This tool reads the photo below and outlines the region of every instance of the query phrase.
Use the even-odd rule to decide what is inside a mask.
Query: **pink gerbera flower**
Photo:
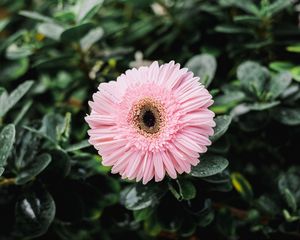
[[[102,164],[106,166],[112,166],[112,173],[120,173],[123,178],[143,180],[144,185],[154,177],[156,181],[161,181],[166,173],[172,178],[176,178],[178,173],[191,172],[191,166],[199,164],[199,154],[206,152],[207,146],[211,144],[209,136],[213,135],[213,128],[216,124],[213,120],[214,113],[207,108],[213,103],[212,97],[200,82],[198,77],[193,77],[193,73],[184,68],[180,69],[180,65],[172,62],[159,66],[157,62],[153,62],[150,67],[144,67],[128,70],[114,81],[100,84],[99,89],[93,96],[93,101],[88,102],[91,108],[91,114],[85,118],[91,128],[88,132],[90,137],[89,142],[97,149],[103,160]]]

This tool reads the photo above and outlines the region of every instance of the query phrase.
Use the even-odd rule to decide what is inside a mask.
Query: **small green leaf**
[[[270,79],[268,90],[271,95],[272,99],[276,99],[291,83],[292,81],[292,77],[290,73],[288,72],[280,72]]]
[[[247,29],[243,27],[239,27],[234,25],[220,25],[216,27],[215,30],[217,32],[231,34],[241,34],[245,33],[247,34],[251,34],[251,30]]]
[[[61,26],[55,23],[42,23],[37,26],[37,31],[42,34],[51,39],[55,40],[59,40],[61,36],[61,35],[64,31],[64,27]]]
[[[214,142],[220,138],[228,129],[232,119],[230,116],[226,115],[220,115],[222,116],[217,116],[214,120],[216,124],[216,125],[214,129],[214,135],[210,137],[210,140]]]
[[[274,61],[269,64],[269,68],[273,70],[278,72],[283,71],[287,71],[293,67],[294,65],[290,62],[278,61]]]
[[[223,158],[222,156],[214,155],[205,155],[201,158],[200,159],[200,163],[196,166],[192,167],[192,169],[190,173],[191,176],[198,177],[203,178],[201,177],[206,177],[214,175],[223,171],[228,165],[229,164],[227,159]]]
[[[77,41],[84,37],[93,27],[93,24],[91,23],[84,23],[82,24],[77,26],[71,27],[63,31],[61,35],[61,40],[67,42],[73,41]]]
[[[20,15],[36,20],[46,22],[53,22],[53,19],[52,19],[37,12],[30,11],[24,10],[23,10],[19,12]]]
[[[93,29],[86,34],[80,41],[80,45],[83,51],[88,51],[91,46],[102,38],[104,32],[102,28],[100,27],[96,27],[98,28]]]
[[[169,182],[169,188],[170,190],[177,200],[181,201],[182,200],[190,200],[196,197],[196,189],[193,183],[192,182],[185,179],[180,179],[173,182]],[[177,186],[173,186],[174,184],[172,183],[176,183]]]
[[[291,192],[288,188],[285,188],[283,192],[283,196],[289,208],[294,212],[296,212],[297,208],[297,203],[295,198]]]
[[[29,62],[28,58],[22,58],[15,60],[7,61],[4,63],[2,64],[1,62],[0,75],[0,81],[6,81],[13,80],[17,79],[22,76],[26,73],[29,67]]]
[[[0,134],[0,167],[2,167],[6,165],[6,161],[8,157],[11,152],[15,139],[15,127],[13,124],[9,124],[3,128]]]
[[[276,0],[265,8],[264,14],[270,15],[274,15],[288,7],[293,5],[292,0]]]
[[[251,201],[253,198],[253,193],[252,188],[250,184],[247,180],[242,174],[236,172],[231,174],[231,178],[232,184],[233,186],[240,195],[247,201]]]
[[[237,76],[240,81],[243,88],[258,98],[260,98],[265,88],[266,81],[268,80],[270,75],[268,70],[257,63],[252,61],[248,61],[243,63],[238,67],[237,72]]]
[[[92,145],[86,140],[84,140],[80,142],[67,147],[65,150],[66,152],[70,152],[79,150],[85,148],[89,147]]]
[[[291,52],[300,53],[300,44],[296,44],[298,45],[292,45],[287,47],[287,51]]]
[[[2,167],[0,167],[0,176],[2,176],[2,174],[3,174],[5,169]]]
[[[22,185],[30,181],[43,171],[49,164],[51,161],[51,156],[48,154],[42,154],[32,161],[28,162],[22,169],[20,169],[18,174],[16,178],[16,184],[21,185]]]
[[[54,143],[57,143],[60,137],[61,132],[65,125],[64,118],[60,115],[52,113],[49,113],[43,118],[42,123],[42,127],[36,132],[39,133]]]
[[[26,81],[18,86],[10,95],[5,98],[2,98],[3,92],[0,98],[0,117],[3,117],[19,100],[26,94],[33,84],[33,81]]]
[[[190,200],[196,197],[196,192],[197,192],[195,187],[193,183],[190,181],[183,179],[182,179],[178,181],[179,192],[182,198],[182,199],[186,200]]]
[[[130,210],[140,210],[157,204],[164,193],[164,191],[160,186],[156,185],[149,185],[136,184],[124,190],[122,194],[121,201],[126,208]]]
[[[79,0],[78,3],[77,7],[78,9],[77,18],[77,22],[82,22],[93,17],[94,14],[98,11],[101,6],[103,2],[103,0]]]
[[[28,45],[25,45],[19,46],[16,44],[11,44],[6,50],[6,57],[9,59],[13,60],[17,59],[24,58],[33,54],[34,51],[32,47]]]
[[[154,211],[154,209],[150,207],[146,208],[139,210],[134,211],[133,213],[135,220],[136,221],[138,222],[143,221],[150,217],[150,216]]]
[[[32,238],[40,236],[44,234],[48,229],[55,216],[55,205],[54,201],[52,197],[45,189],[39,188],[35,188],[21,196],[17,202],[15,208],[15,219],[14,234],[19,237],[24,238],[25,235],[27,239],[28,238]]]
[[[272,108],[280,104],[280,101],[272,101],[274,102],[259,103],[261,102],[249,104],[245,104],[244,106],[250,110],[259,111],[264,111],[264,110]]]
[[[300,108],[287,108],[281,107],[273,111],[272,117],[276,120],[286,125],[292,125],[290,126],[299,125],[300,123]]]
[[[195,75],[200,77],[200,82],[206,86],[206,87],[210,84],[214,77],[216,71],[217,63],[215,57],[209,54],[200,54],[202,55],[197,55],[193,57],[186,63],[185,67],[186,67],[195,74]]]
[[[300,66],[296,67],[293,67],[290,71],[291,74],[293,79],[298,82],[300,82]]]

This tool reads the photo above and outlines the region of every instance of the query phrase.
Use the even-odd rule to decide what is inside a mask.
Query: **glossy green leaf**
[[[71,27],[63,31],[61,35],[61,40],[67,42],[74,41],[78,41],[82,38],[93,28],[93,24],[91,23],[83,23],[83,24]]]
[[[16,204],[15,209],[15,216],[16,220],[14,228],[14,232],[16,236],[24,238],[32,238],[40,236],[44,234],[48,229],[54,218],[55,214],[55,205],[54,201],[52,197],[46,190],[41,188],[36,188],[31,190],[22,195]]]
[[[103,0],[79,0],[78,3],[77,7],[78,11],[77,16],[77,22],[82,22],[92,17],[98,11],[101,6],[103,2]]]
[[[298,82],[300,82],[300,66],[296,67],[293,67],[290,71],[291,74],[293,79]]]
[[[149,185],[136,184],[124,190],[122,194],[121,201],[125,206],[127,209],[132,210],[139,210],[152,206],[156,205],[164,193],[164,189],[157,185]]]
[[[276,120],[284,124],[293,126],[295,125],[299,125],[300,123],[300,108],[287,108],[281,107],[273,111],[272,117]]]
[[[66,148],[65,150],[68,152],[70,152],[80,150],[84,148],[90,147],[92,145],[87,141],[89,140],[84,140],[80,142],[72,145]]]
[[[0,97],[0,117],[2,117],[19,101],[29,90],[33,84],[33,81],[26,81],[18,86],[16,89],[7,96],[7,93],[4,92]],[[3,94],[6,94],[5,98],[4,96],[3,98]]]
[[[290,73],[288,72],[280,72],[270,79],[268,90],[271,95],[271,96],[272,99],[276,99],[291,83],[292,81],[292,77]]]
[[[7,159],[11,152],[13,145],[15,141],[15,126],[12,124],[8,124],[10,125],[5,126],[0,133],[0,167],[2,167],[6,165],[6,163]]]
[[[7,63],[1,64],[0,73],[0,80],[5,81],[14,80],[24,75],[27,71],[29,67],[29,62],[28,58],[20,58],[22,59],[13,60],[5,62]]]
[[[232,118],[230,116],[226,115],[220,115],[222,116],[217,116],[214,120],[216,124],[216,126],[214,128],[214,135],[210,137],[210,140],[214,142],[220,138],[221,136],[225,134],[225,133],[228,129],[230,125]]]
[[[200,158],[200,163],[192,168],[190,175],[196,177],[201,177],[199,178],[211,176],[219,173],[223,171],[229,165],[228,160],[221,156],[213,155],[204,155],[204,156]]]
[[[296,44],[298,45],[292,45],[287,47],[287,51],[291,52],[300,53],[300,44]]]
[[[91,46],[101,39],[104,33],[103,29],[100,27],[96,27],[98,28],[93,29],[86,34],[80,41],[80,45],[83,51],[88,51]]]
[[[267,69],[258,64],[258,63],[250,61],[246,61],[248,62],[245,62],[240,65],[239,66],[237,70],[237,76],[241,83],[242,87],[248,91],[249,92],[253,94],[257,97],[260,98],[262,94],[265,89],[265,86],[266,82],[270,76],[270,75]]]
[[[194,76],[199,76],[200,78],[200,82],[206,86],[206,87],[210,84],[214,77],[216,71],[217,65],[217,63],[215,57],[209,54],[200,54],[202,55],[197,55],[193,57],[186,63],[185,67],[186,67],[196,75]]]
[[[169,188],[170,190],[177,200],[181,201],[182,200],[190,200],[196,197],[196,189],[194,185],[191,181],[184,179],[179,179],[174,182],[170,182],[169,184]]]
[[[150,217],[151,213],[152,215],[154,211],[154,209],[150,207],[146,208],[140,210],[137,210],[133,212],[135,220],[139,222],[145,220]]]
[[[19,12],[20,15],[36,20],[46,22],[53,22],[53,19],[52,19],[37,12],[30,11],[24,10],[23,10]]]
[[[48,154],[43,154],[39,156],[38,156],[33,160],[27,163],[24,167],[20,169],[16,178],[16,184],[21,185],[22,185],[30,181],[36,177],[39,174],[48,166],[51,161],[51,156]]]
[[[1,177],[5,170],[3,167],[0,167],[0,177]]]
[[[64,27],[60,26],[59,24],[53,23],[42,23],[37,26],[37,31],[42,34],[51,39],[55,40],[59,40],[61,36],[61,35],[64,31]]]

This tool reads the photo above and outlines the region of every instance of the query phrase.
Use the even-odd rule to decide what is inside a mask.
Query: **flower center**
[[[160,132],[161,129],[164,125],[165,120],[164,116],[165,111],[163,107],[160,103],[155,100],[149,98],[145,98],[137,102],[133,107],[132,112],[131,110],[132,115],[131,119],[134,126],[140,133],[147,136],[151,136]]]

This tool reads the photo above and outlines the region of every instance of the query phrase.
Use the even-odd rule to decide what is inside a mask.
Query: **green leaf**
[[[300,66],[298,67],[293,67],[290,71],[290,72],[292,75],[292,77],[295,81],[300,82]]]
[[[216,70],[217,64],[216,60],[214,56],[209,54],[200,54],[202,55],[197,55],[193,57],[186,63],[185,67],[186,67],[196,75],[194,76],[199,76],[200,78],[200,82],[206,86],[206,87],[210,84],[214,77]]]
[[[11,44],[6,50],[6,57],[9,59],[13,60],[23,58],[32,55],[33,53],[34,52],[32,47],[28,45],[19,46],[16,44]]]
[[[152,207],[157,204],[164,193],[164,190],[158,185],[149,185],[136,184],[122,191],[121,202],[127,209],[132,210],[139,210],[152,206]]]
[[[31,87],[33,83],[33,81],[27,81],[21,84],[8,96],[7,95],[5,92],[0,96],[0,117],[2,117],[19,101],[28,91]],[[5,94],[7,96],[3,98],[3,94]]]
[[[196,196],[196,189],[193,183],[190,181],[183,179],[182,179],[178,181],[179,192],[182,199],[186,200],[190,200],[195,198]]]
[[[8,37],[7,37],[5,41],[1,43],[0,48],[0,54],[3,51],[10,45],[18,39],[21,38],[26,31],[24,30],[20,30]]]
[[[60,39],[61,35],[64,32],[65,28],[55,23],[42,23],[37,26],[37,31],[42,34],[51,39],[58,41]]]
[[[89,140],[84,140],[80,142],[72,145],[66,148],[65,151],[68,152],[76,151],[84,148],[90,147],[92,145],[87,141]]]
[[[6,81],[13,80],[17,79],[22,76],[26,73],[29,67],[29,62],[28,58],[20,58],[22,59],[7,61],[3,64],[1,64],[0,73],[0,81]]]
[[[223,158],[222,156],[214,155],[203,155],[205,156],[201,157],[200,162],[197,166],[192,167],[192,169],[190,173],[191,176],[198,177],[203,178],[201,177],[206,177],[214,175],[219,173],[223,171],[228,165],[229,164],[227,159]]]
[[[80,41],[80,45],[83,51],[88,51],[91,46],[102,38],[104,32],[102,28],[100,27],[93,29],[88,32]]]
[[[256,205],[260,211],[261,211],[271,216],[273,216],[279,213],[279,210],[280,208],[273,199],[265,195],[263,195],[256,200]]]
[[[269,71],[265,68],[258,64],[258,63],[250,61],[248,61],[238,66],[237,75],[238,78],[241,82],[242,87],[259,98],[260,98],[265,88],[265,86],[266,82],[269,77]]]
[[[196,197],[196,189],[194,185],[191,181],[184,179],[180,179],[176,180],[176,187],[172,186],[174,182],[169,182],[169,188],[170,190],[177,200],[181,201],[182,200],[190,200]]]
[[[93,28],[93,24],[91,23],[84,23],[82,24],[77,26],[71,27],[63,31],[61,35],[61,40],[67,42],[74,41],[78,41],[82,38]]]
[[[214,217],[214,213],[212,209],[212,203],[211,199],[205,199],[203,207],[200,211],[196,212],[195,213],[197,217],[197,224],[202,227],[206,227],[207,226],[213,221]]]
[[[2,176],[2,174],[3,174],[5,169],[2,167],[0,167],[0,176]]]
[[[297,208],[297,203],[295,198],[291,192],[288,188],[285,188],[283,194],[283,196],[289,208],[294,212],[296,212]]]
[[[6,165],[6,162],[8,157],[11,152],[13,145],[15,141],[15,126],[12,124],[8,124],[10,125],[5,126],[0,133],[0,167],[2,167]]]
[[[47,232],[48,229],[55,216],[55,205],[54,201],[52,197],[45,189],[39,188],[35,188],[30,191],[23,194],[17,202],[15,208],[15,221],[14,232],[16,236],[24,238],[32,238],[40,236]]]
[[[95,15],[101,6],[103,2],[103,0],[79,0],[78,3],[77,7],[78,11],[77,16],[77,22],[82,22],[93,17],[93,15]]]
[[[300,53],[300,44],[296,44],[298,45],[292,45],[287,47],[287,51],[291,52]]]
[[[287,71],[293,67],[295,65],[290,62],[278,61],[274,61],[269,64],[269,68],[273,70],[278,72],[283,71]]]
[[[279,178],[278,183],[278,187],[281,194],[287,205],[292,211],[294,213],[296,212],[297,208],[297,203],[296,199],[294,195],[296,192],[292,185],[289,183],[292,182],[297,185],[297,181],[295,181],[295,177],[294,179],[292,174],[290,175],[281,175]]]
[[[272,99],[276,99],[291,83],[292,81],[292,77],[290,73],[286,72],[280,72],[270,79],[268,90],[271,95],[271,96]]]
[[[18,13],[22,16],[23,16],[36,20],[46,22],[53,22],[53,19],[52,19],[37,12],[30,11],[24,10],[23,10]]]
[[[214,129],[214,135],[210,137],[210,140],[214,142],[217,140],[227,131],[232,120],[232,118],[230,116],[226,115],[220,115],[222,116],[217,116],[214,120],[216,124],[216,125]]]
[[[250,184],[247,180],[242,174],[235,172],[231,174],[231,178],[232,184],[233,186],[240,195],[247,201],[251,201],[253,198],[253,193],[252,188]]]
[[[234,25],[220,25],[216,27],[215,30],[217,32],[229,34],[252,34],[252,31],[248,29],[243,27],[239,27]]]
[[[281,107],[277,109],[276,109],[272,115],[273,118],[278,121],[286,125],[292,125],[290,126],[299,125],[300,123],[300,108],[289,108]]]
[[[21,185],[22,185],[30,181],[36,177],[39,174],[48,166],[51,161],[51,156],[48,154],[42,154],[35,159],[29,162],[19,170],[18,174],[16,178],[16,184]]]
[[[139,222],[142,221],[143,221],[150,217],[150,216],[154,211],[154,209],[150,207],[146,208],[139,210],[134,211],[133,213],[135,221]]]
[[[250,110],[259,111],[264,111],[264,110],[272,108],[280,104],[280,101],[274,101],[272,102],[261,103],[257,102],[259,103],[245,104],[244,106]]]
[[[8,24],[9,22],[9,20],[7,19],[1,19],[0,22],[0,32],[2,32]]]
[[[57,143],[60,138],[60,135],[62,131],[62,128],[63,130],[65,125],[64,122],[64,118],[60,115],[52,113],[50,113],[45,116],[44,117],[42,121],[42,127],[36,132],[39,133],[54,143]]]
[[[293,5],[292,0],[278,0],[269,5],[263,10],[265,10],[264,13],[268,15],[274,15],[288,7]]]

